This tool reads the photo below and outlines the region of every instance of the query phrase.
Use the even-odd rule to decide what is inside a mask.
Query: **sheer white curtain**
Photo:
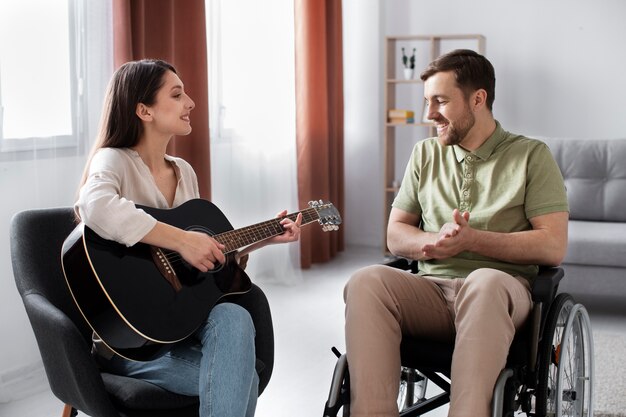
[[[235,229],[272,218],[283,209],[293,212],[303,208],[297,206],[297,192],[295,126],[294,28],[293,0],[279,0],[268,2],[253,0],[207,0],[207,20],[211,133],[212,200],[228,217]],[[247,271],[253,281],[275,282],[290,284],[300,281],[299,248],[297,244],[267,246],[251,255]]]
[[[0,0],[0,129],[0,193],[2,200],[0,207],[0,252],[0,316],[7,318],[0,321],[0,391],[0,403],[17,399],[42,390],[47,386],[39,352],[20,298],[13,282],[8,235],[11,217],[20,210],[72,205],[85,161],[85,153],[96,133],[106,85],[112,73],[111,26],[110,1],[91,2],[82,0],[36,0],[10,1]]]

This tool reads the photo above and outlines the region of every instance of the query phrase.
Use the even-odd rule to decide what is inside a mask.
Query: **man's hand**
[[[451,257],[470,248],[472,243],[473,230],[469,225],[470,212],[465,212],[461,213],[458,209],[454,209],[452,216],[452,222],[445,223],[440,230],[436,241],[432,244],[427,244],[423,246],[422,251],[423,255],[428,259],[443,259]]]

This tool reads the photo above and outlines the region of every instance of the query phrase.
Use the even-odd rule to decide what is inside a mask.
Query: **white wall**
[[[54,155],[16,155],[13,160],[0,162],[0,193],[2,200],[0,207],[0,252],[0,336],[0,402],[5,402],[25,395],[41,388],[45,381],[42,376],[41,360],[30,325],[13,279],[10,257],[9,237],[9,224],[14,213],[26,209],[72,205],[85,159],[84,152],[76,151],[64,156]],[[111,14],[106,2],[94,2],[88,9],[86,25],[88,29],[87,75],[86,91],[88,106],[88,131],[84,134],[91,141],[95,136],[105,89],[112,72],[111,40],[109,34]],[[34,123],[37,115],[33,114]]]
[[[383,202],[382,154],[383,121],[381,116],[384,112],[382,81],[383,75],[382,50],[384,37],[382,23],[384,8],[380,0],[344,0],[343,2],[344,104],[345,201],[344,224],[346,243],[371,246],[382,246],[383,226]]]
[[[383,46],[380,41],[387,35],[406,35],[480,33],[486,37],[486,54],[496,69],[496,94],[493,113],[506,130],[531,136],[554,136],[586,139],[611,138],[626,138],[626,77],[623,72],[626,65],[626,24],[626,2],[619,0],[528,0],[521,2],[494,0],[444,0],[433,2],[410,0],[377,1],[344,0],[345,101],[346,181],[346,217],[347,244],[380,245],[384,225],[380,206],[382,198],[382,120],[384,113],[381,103]],[[414,143],[425,134],[415,130]],[[382,22],[374,15],[379,12],[383,15]]]
[[[347,245],[381,246],[383,229],[382,182],[383,90],[382,42],[385,35],[480,33],[487,37],[486,54],[496,68],[497,80],[495,114],[506,129],[528,135],[561,136],[576,138],[609,138],[626,137],[626,77],[622,74],[626,64],[626,25],[622,24],[626,13],[626,3],[621,0],[527,0],[523,2],[500,0],[443,0],[436,2],[409,0],[343,0],[344,25],[345,145],[346,200],[345,223]],[[82,154],[58,160],[0,162],[0,233],[5,237],[0,243],[0,402],[15,396],[14,383],[21,371],[37,368],[39,358],[30,327],[13,282],[9,253],[8,224],[13,213],[24,208],[71,205],[83,160]],[[111,72],[110,49],[91,48],[88,61],[89,73],[102,84],[88,87],[90,106],[89,138],[95,135],[104,89],[101,79],[108,80]],[[95,11],[89,15],[89,36],[102,37],[110,20],[110,12]]]

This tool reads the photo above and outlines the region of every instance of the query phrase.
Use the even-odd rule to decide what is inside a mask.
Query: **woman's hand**
[[[284,233],[271,238],[267,240],[267,244],[272,244],[293,242],[299,240],[301,230],[300,227],[302,220],[302,215],[300,212],[297,217],[295,222],[290,219],[286,217],[280,222],[284,229]],[[280,218],[286,215],[288,211],[284,210],[282,212],[278,213],[276,217]]]
[[[185,233],[181,247],[178,251],[185,260],[200,271],[205,272],[213,269],[216,265],[225,263],[225,257],[223,252],[225,246],[219,243],[214,239],[205,233],[193,231],[185,231]]]
[[[262,241],[258,242],[247,247],[235,255],[235,258],[242,269],[245,269],[248,260],[249,254],[253,251],[270,244],[287,243],[297,241],[300,236],[300,227],[302,220],[302,214],[299,212],[295,222],[286,217],[280,221],[280,223],[284,229],[284,233]],[[287,213],[286,209],[281,212],[275,217],[279,218],[284,217]]]

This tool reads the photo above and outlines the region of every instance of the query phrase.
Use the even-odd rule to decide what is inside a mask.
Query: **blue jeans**
[[[138,362],[126,360],[116,355],[105,366],[107,371],[144,380],[175,393],[192,396],[200,396],[200,417],[250,417],[254,415],[257,401],[259,380],[255,367],[256,360],[254,343],[255,333],[254,325],[248,311],[238,305],[230,303],[221,303],[213,308],[204,324],[190,337],[174,345],[168,353],[150,362]]]

